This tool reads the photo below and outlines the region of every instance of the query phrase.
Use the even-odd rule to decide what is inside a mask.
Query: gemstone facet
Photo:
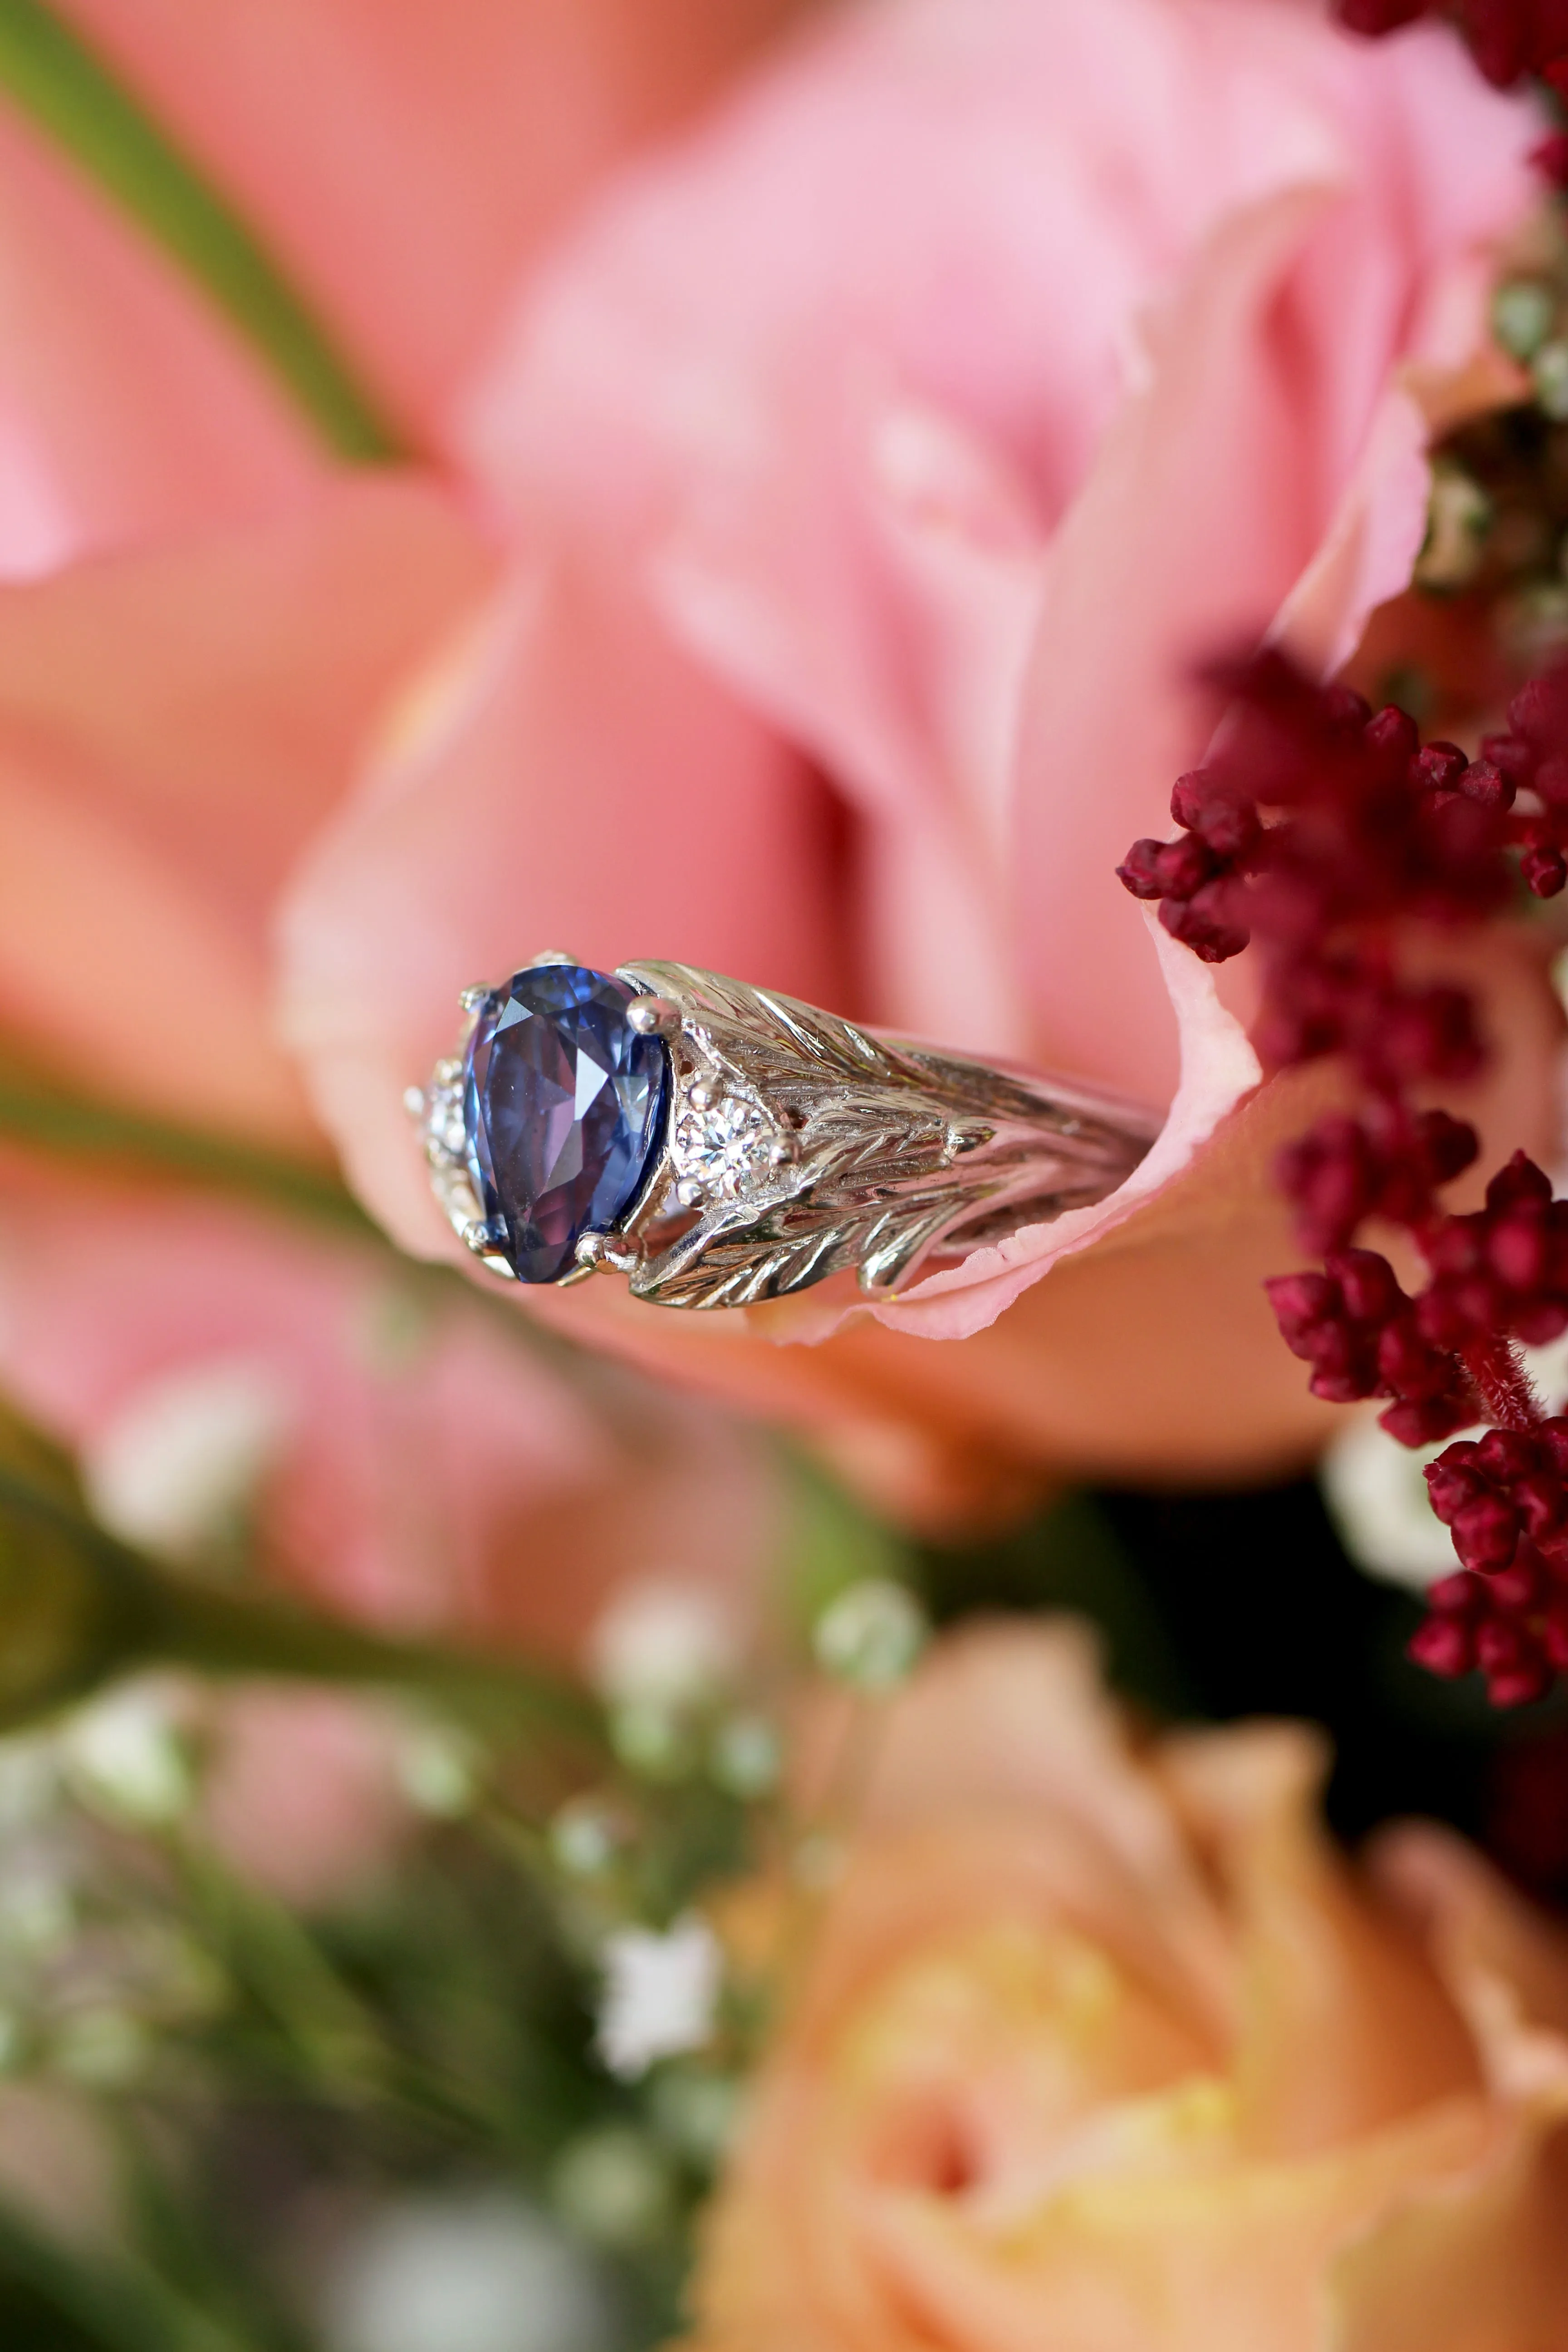
[[[611,1230],[635,1202],[662,1139],[668,1087],[668,1052],[658,1038],[638,1035],[625,1015],[637,992],[619,979],[573,964],[549,964],[521,971],[482,1003],[465,1058],[464,1107],[468,1170],[488,1224],[501,1235],[498,1250],[525,1283],[551,1283],[573,1269],[577,1242],[584,1234]]]

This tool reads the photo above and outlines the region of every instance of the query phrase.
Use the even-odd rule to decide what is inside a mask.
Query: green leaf
[[[224,312],[333,453],[351,463],[389,462],[406,455],[402,436],[312,308],[242,217],[71,26],[42,0],[0,0],[0,86]]]
[[[54,2241],[16,2209],[0,2207],[0,2329],[9,2352],[261,2352],[261,2347],[213,2324],[173,2295],[148,2268],[123,2258],[90,2255]]]
[[[181,1664],[206,1672],[415,1687],[501,1729],[544,1730],[597,1747],[600,1719],[592,1701],[565,1678],[521,1660],[504,1661],[390,1641],[284,1604],[219,1591],[176,1574],[105,1533],[85,1512],[67,1460],[14,1415],[0,1410],[0,1732],[81,1697],[114,1675],[152,1663]]]
[[[230,1138],[178,1125],[76,1090],[18,1057],[14,1047],[0,1045],[0,1137],[114,1177],[142,1174],[181,1179],[321,1221],[390,1246],[332,1169]]]

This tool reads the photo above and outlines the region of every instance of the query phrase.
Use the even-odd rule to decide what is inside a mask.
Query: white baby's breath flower
[[[918,1661],[930,1633],[922,1607],[906,1587],[893,1579],[878,1577],[860,1580],[841,1591],[820,1616],[814,1630],[814,1647],[818,1664],[828,1675],[870,1693],[888,1693],[904,1681]]]
[[[589,2261],[547,2218],[507,2191],[497,2189],[462,2195],[409,2197],[384,2207],[347,2239],[329,2273],[324,2301],[325,2339],[331,2352],[609,2352],[618,2340],[607,2297]]]
[[[733,1615],[722,1598],[700,1585],[674,1579],[647,1578],[630,1584],[612,1600],[596,1622],[589,1640],[589,1668],[595,1688],[611,1706],[680,1706],[701,1703],[730,1681],[739,1662],[740,1643]]]
[[[188,1708],[186,1688],[171,1675],[146,1675],[121,1685],[75,1711],[62,1730],[59,1746],[66,1776],[76,1792],[95,1809],[121,1821],[148,1828],[166,1824],[182,1817],[194,1799],[194,1779],[184,1732]]]
[[[81,1471],[88,1501],[101,1524],[121,1538],[180,1560],[196,1558],[231,1536],[286,1442],[297,1418],[297,1401],[275,1365],[251,1358],[227,1358],[188,1365],[140,1387],[82,1451]]]
[[[658,2059],[699,2049],[708,2042],[713,2030],[723,1970],[722,1951],[711,1929],[699,1916],[687,1916],[663,1933],[637,1927],[618,1929],[608,1937],[601,1953],[605,1981],[597,2030],[597,2047],[608,2070],[624,2079],[637,2079]]]

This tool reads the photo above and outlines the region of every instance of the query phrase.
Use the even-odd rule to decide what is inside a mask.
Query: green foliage
[[[405,455],[399,433],[334,341],[330,329],[293,285],[250,226],[68,22],[41,0],[0,0],[0,85],[113,201],[132,216],[226,317],[335,455],[352,462],[385,462]]]
[[[241,1196],[255,1203],[320,1222],[387,1247],[384,1238],[331,1169],[202,1129],[187,1128],[85,1093],[17,1056],[14,1049],[0,1045],[0,1135],[19,1145],[117,1180],[147,1175]],[[0,0],[1,25],[6,0]]]
[[[482,1721],[511,1727],[543,1727],[594,1751],[602,1741],[596,1708],[564,1678],[519,1660],[494,1661],[386,1641],[274,1601],[214,1590],[163,1568],[106,1533],[89,1517],[68,1459],[0,1405],[0,1730],[45,1716],[135,1664],[157,1662],[211,1671],[425,1688]]]

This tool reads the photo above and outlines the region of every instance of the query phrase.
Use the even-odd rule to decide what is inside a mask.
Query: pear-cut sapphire
[[[499,1251],[526,1283],[551,1283],[571,1269],[581,1235],[610,1229],[636,1200],[663,1134],[668,1060],[660,1040],[637,1034],[626,1017],[637,991],[616,978],[575,965],[541,965],[520,971],[485,1000],[467,1051],[465,1108],[469,1168],[487,1223],[502,1236]]]

